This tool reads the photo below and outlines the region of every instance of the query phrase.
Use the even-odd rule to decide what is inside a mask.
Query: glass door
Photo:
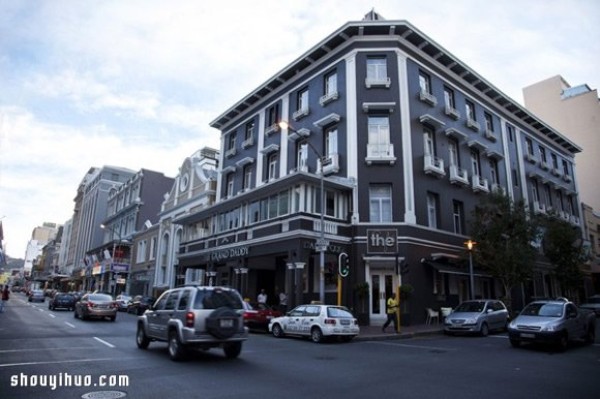
[[[373,271],[370,276],[371,280],[370,285],[371,289],[370,308],[370,317],[372,321],[377,320],[382,320],[386,318],[386,302],[390,295],[394,295],[397,284],[397,278],[393,273],[389,272]]]

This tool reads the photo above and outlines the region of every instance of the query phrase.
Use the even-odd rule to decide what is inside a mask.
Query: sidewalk
[[[443,324],[425,324],[406,326],[401,326],[399,335],[393,332],[393,325],[388,326],[386,332],[382,332],[380,325],[360,326],[360,333],[354,340],[364,341],[369,340],[391,340],[411,338],[418,336],[430,335],[443,333]]]

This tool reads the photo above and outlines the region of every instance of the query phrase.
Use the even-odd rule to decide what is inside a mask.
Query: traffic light
[[[409,266],[405,260],[402,260],[400,263],[400,274],[403,275],[407,274],[409,271]]]
[[[341,277],[346,277],[349,275],[350,269],[350,260],[348,254],[344,253],[339,254],[338,263],[338,272]]]

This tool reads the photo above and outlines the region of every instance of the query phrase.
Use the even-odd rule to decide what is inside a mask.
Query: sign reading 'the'
[[[397,252],[397,229],[367,229],[367,254],[392,254]]]

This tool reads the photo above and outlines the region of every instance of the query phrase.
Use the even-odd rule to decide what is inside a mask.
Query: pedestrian
[[[284,315],[287,311],[287,296],[285,292],[281,291],[279,294],[279,309]]]
[[[398,333],[397,316],[398,306],[398,302],[397,302],[393,292],[391,292],[387,300],[386,305],[387,320],[382,327],[382,332],[385,332],[385,330],[390,323],[393,323],[395,332]]]
[[[4,289],[2,292],[1,299],[0,312],[3,312],[7,301],[9,300],[9,295],[10,297],[8,285],[6,285],[5,284]]]
[[[262,304],[266,305],[267,301],[267,295],[264,289],[261,289],[261,290],[257,298],[257,300],[258,304]]]

